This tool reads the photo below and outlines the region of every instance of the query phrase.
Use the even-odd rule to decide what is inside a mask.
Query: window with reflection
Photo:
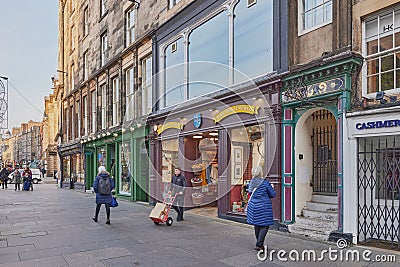
[[[193,30],[189,37],[189,96],[188,94],[189,99],[217,90],[224,86],[228,86],[229,78],[229,22],[227,12],[223,12],[219,14]]]
[[[365,29],[364,44],[364,56],[366,59],[366,71],[364,72],[364,76],[366,88],[365,92],[368,94],[400,88],[400,10],[393,10],[383,15],[379,15],[372,19],[364,22]]]
[[[165,51],[165,96],[164,94],[165,101],[165,105],[168,106],[176,104],[183,101],[185,98],[184,73],[184,48],[183,39],[181,38],[174,42],[167,47]]]
[[[130,162],[131,154],[131,148],[130,143],[129,141],[121,143],[120,146],[120,152],[121,150],[120,159],[120,171],[121,171],[119,187],[119,192],[120,194],[129,195],[131,194],[131,166]]]
[[[249,7],[247,5],[247,1],[240,1],[235,8],[234,27],[234,68],[249,77],[256,77],[269,72],[273,71],[273,1],[257,1],[257,3]],[[243,81],[246,77],[236,72],[235,71],[234,80],[235,83]]]

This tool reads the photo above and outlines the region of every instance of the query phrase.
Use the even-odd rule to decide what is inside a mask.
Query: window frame
[[[83,79],[85,82],[88,78],[88,53],[87,51],[83,53]]]
[[[75,105],[77,116],[77,133],[75,137],[77,138],[81,137],[81,102],[79,99],[77,102],[76,100],[76,105]]]
[[[152,94],[152,72],[153,68],[152,63],[153,63],[152,54],[146,56],[141,59],[141,74],[142,78],[141,93],[141,101],[142,105],[141,112],[141,116],[146,115],[152,112],[153,97]],[[150,80],[147,76],[147,62],[150,61]],[[144,92],[147,91],[147,95],[148,97],[145,102],[144,100]],[[150,83],[146,85],[146,81],[150,81]]]
[[[125,114],[125,117],[127,121],[131,120],[135,118],[134,110],[133,109],[135,102],[135,97],[134,78],[134,70],[133,66],[129,67],[125,70],[125,78],[126,98],[126,105],[127,107],[126,112],[129,114]]]
[[[108,11],[107,4],[107,0],[100,0],[100,18],[102,18],[106,15]]]
[[[93,90],[91,93],[91,108],[92,106],[91,114],[92,124],[92,128],[91,128],[93,133],[95,133],[97,130],[97,94],[96,90]]]
[[[107,54],[106,54],[108,51],[108,39],[107,32],[104,32],[101,36],[101,66],[104,66],[107,60]]]
[[[112,99],[113,109],[112,122],[112,126],[116,126],[119,124],[120,110],[119,112],[120,104],[120,90],[119,77],[116,77],[112,79]]]
[[[87,95],[86,95],[82,97],[83,109],[83,119],[84,135],[85,137],[88,133],[88,110]]]
[[[169,0],[169,6],[168,4],[170,10],[172,8],[181,2],[183,0]]]
[[[88,6],[86,6],[83,12],[83,36],[86,37],[89,33],[89,11]]]
[[[125,43],[126,47],[135,42],[135,21],[136,17],[135,10],[137,10],[133,7],[130,8],[130,9],[126,11],[125,16]],[[130,14],[133,14],[133,21],[132,23],[131,18]]]
[[[103,83],[105,84],[100,85],[101,95],[101,104],[102,102],[101,109],[101,129],[106,129],[107,127],[107,84]]]
[[[300,36],[308,33],[315,30],[323,27],[332,23],[333,21],[333,1],[331,0],[323,0],[323,3],[313,7],[306,11],[304,11],[304,7],[303,2],[305,0],[298,0],[298,36]],[[303,16],[310,11],[315,12],[316,9],[322,6],[322,8],[323,6],[330,2],[331,6],[331,19],[329,20],[324,20],[322,23],[318,24],[306,29],[304,27],[304,20]]]
[[[396,33],[400,34],[400,19],[399,22],[399,27],[395,28],[398,25],[395,25],[395,16],[397,12],[400,18],[400,6],[396,6],[385,10],[373,16],[368,17],[362,20],[362,54],[364,58],[362,69],[362,96],[371,99],[375,99],[377,92],[383,92],[391,94],[395,94],[400,93],[400,81],[397,86],[396,76],[398,71],[400,74],[400,66],[397,66],[396,61],[396,54],[400,54],[400,43],[396,48],[395,37]],[[380,40],[385,37],[389,36],[392,35],[393,47],[387,50],[381,51],[368,55],[367,47],[367,43],[373,41],[377,40],[378,48],[380,47]],[[392,15],[392,21],[393,31],[389,32],[380,33],[380,19],[388,15]],[[393,84],[394,88],[385,90],[381,90],[382,80],[381,75],[383,74],[390,73],[393,72]],[[373,21],[377,21],[377,31],[376,38],[366,37],[367,29],[365,24],[373,22]],[[384,71],[381,70],[381,66],[382,58],[386,57],[388,56],[393,56],[393,69]],[[378,89],[376,92],[368,93],[368,78],[373,76],[377,76],[378,84]],[[368,75],[368,62],[376,59],[378,63],[377,72],[371,75]]]

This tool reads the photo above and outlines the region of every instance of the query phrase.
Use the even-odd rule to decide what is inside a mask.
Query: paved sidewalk
[[[362,247],[350,247],[360,252],[360,258],[367,249],[372,250],[371,260],[377,255],[394,254],[398,263],[342,261],[331,261],[325,252],[323,262],[299,261],[295,262],[286,254],[287,262],[279,261],[275,252],[273,261],[260,261],[252,247],[255,242],[252,228],[247,225],[215,218],[186,213],[184,222],[174,222],[171,227],[164,225],[155,226],[148,218],[151,207],[119,200],[120,206],[112,209],[111,225],[106,225],[104,207],[102,207],[98,224],[92,221],[95,206],[94,195],[60,189],[53,184],[37,184],[31,192],[13,191],[13,184],[6,190],[0,190],[0,267],[27,266],[49,267],[60,266],[329,266],[398,266],[400,256],[399,252]],[[301,255],[304,250],[315,250],[318,258],[322,250],[337,249],[334,243],[322,243],[304,239],[288,234],[270,231],[267,236],[268,250],[284,250],[288,253],[292,250],[298,250]],[[291,252],[293,258],[295,252]]]

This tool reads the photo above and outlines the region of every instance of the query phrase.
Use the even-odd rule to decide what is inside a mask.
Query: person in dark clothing
[[[14,172],[13,177],[15,184],[15,192],[17,189],[17,187],[19,191],[20,189],[21,177],[21,173],[16,169]]]
[[[33,191],[32,175],[32,172],[29,167],[26,167],[22,173],[23,178],[24,177],[28,177],[28,181],[30,190]],[[25,183],[25,180],[24,181]]]
[[[98,213],[99,215],[101,205],[104,204],[106,209],[107,219],[106,224],[110,224],[110,205],[112,201],[112,195],[111,191],[115,188],[115,184],[113,179],[111,179],[110,175],[106,170],[105,166],[100,166],[98,169],[99,172],[94,182],[93,187],[96,194],[96,207],[95,216],[93,217],[93,221],[96,222],[98,221]],[[110,184],[109,193],[105,194],[100,194],[100,188],[99,190],[100,183],[100,179],[104,179],[109,179]]]
[[[0,171],[0,179],[2,182],[2,189],[6,189],[8,188],[7,184],[8,180],[8,176],[10,173],[10,172],[9,168],[5,167]]]
[[[173,196],[176,192],[178,194],[175,199],[174,204],[176,204],[172,206],[174,210],[178,213],[177,220],[178,221],[184,221],[183,214],[184,208],[183,210],[184,202],[184,196],[186,185],[186,178],[182,175],[181,174],[181,168],[176,166],[174,171],[175,173],[171,180],[171,193]]]

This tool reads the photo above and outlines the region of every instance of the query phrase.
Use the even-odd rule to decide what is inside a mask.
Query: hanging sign
[[[182,123],[178,122],[169,122],[159,126],[157,129],[158,136],[159,135],[163,132],[168,129],[175,129],[182,130],[184,125]]]
[[[258,114],[258,109],[260,108],[259,106],[255,106],[247,105],[241,104],[243,105],[237,105],[230,107],[227,108],[217,114],[214,118],[214,122],[217,123],[229,116],[234,114],[243,113],[252,114],[250,115]]]

